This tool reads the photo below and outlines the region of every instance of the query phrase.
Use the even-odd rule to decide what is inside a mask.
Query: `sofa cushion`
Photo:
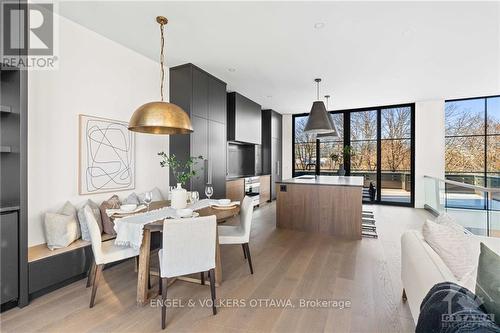
[[[475,291],[477,296],[478,296],[482,299],[484,307],[487,313],[495,315],[493,316],[497,324],[500,325],[500,256],[483,243],[479,244],[481,249],[477,272],[476,287]]]
[[[438,224],[432,221],[428,220],[423,224],[422,233],[425,240],[430,246],[439,256],[459,281],[471,275],[475,270],[477,263],[477,258],[474,257],[474,248],[472,238],[459,231],[452,227],[446,225]]]
[[[100,206],[101,217],[102,221],[102,226],[104,233],[111,235],[116,235],[116,233],[114,229],[114,224],[113,222],[107,214],[106,209],[119,209],[121,204],[118,195],[114,195],[107,200],[102,202]]]

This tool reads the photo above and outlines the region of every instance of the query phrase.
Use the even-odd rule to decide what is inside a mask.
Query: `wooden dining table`
[[[143,236],[139,255],[137,289],[137,295],[136,300],[138,305],[143,305],[147,303],[149,290],[148,285],[148,278],[150,273],[151,235],[152,232],[163,232],[163,219],[144,225]],[[222,223],[239,214],[240,209],[239,205],[226,208],[221,208],[207,207],[197,210],[200,216],[208,216],[215,215],[218,223]],[[220,285],[222,281],[222,271],[220,249],[219,242],[217,233],[216,242],[216,257],[215,278],[216,286]],[[170,206],[170,201],[158,201],[151,203],[149,209],[151,210],[158,209]],[[187,277],[178,277],[175,279],[185,280],[191,282],[196,282],[201,281],[196,279]],[[169,283],[174,282],[173,278]]]

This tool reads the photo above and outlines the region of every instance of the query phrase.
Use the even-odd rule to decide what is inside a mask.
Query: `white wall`
[[[445,123],[444,100],[435,100],[433,101],[424,101],[416,102],[415,111],[415,207],[422,208],[425,201],[424,175],[432,176],[444,179],[445,169]]]
[[[436,100],[432,101],[422,101],[416,103],[415,120],[415,207],[422,208],[424,204],[425,197],[424,180],[423,176],[426,175],[437,177],[444,179],[445,161],[445,145],[444,100]],[[283,156],[283,178],[290,178],[292,175],[292,115],[283,115],[283,122],[282,126],[283,130],[282,146]]]
[[[283,114],[282,117],[282,179],[288,179],[292,177],[292,151],[293,147],[292,142],[292,115],[288,114]]]
[[[99,203],[113,194],[111,193],[88,196],[78,196],[78,114],[85,114],[126,121],[137,107],[148,101],[159,99],[159,68],[157,63],[145,57],[64,18],[59,17],[59,69],[54,71],[34,71],[29,73],[28,162],[28,242],[30,246],[45,242],[42,224],[44,211],[57,210],[67,199],[77,206],[89,198]],[[166,169],[161,169],[156,153],[163,150],[168,152],[168,137],[143,134],[136,134],[136,192],[148,190],[157,185],[165,193],[168,185],[168,173]],[[121,197],[128,195],[130,191],[116,193]]]

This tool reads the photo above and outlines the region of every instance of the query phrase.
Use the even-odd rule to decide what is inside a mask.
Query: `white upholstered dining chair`
[[[161,292],[162,296],[161,309],[162,316],[161,320],[162,330],[166,325],[167,278],[171,278],[194,273],[202,273],[208,271],[210,283],[213,315],[216,315],[215,296],[215,262],[216,240],[216,215],[185,219],[166,219],[163,224],[163,246],[159,253],[160,272],[161,282]]]
[[[116,246],[113,241],[102,242],[100,230],[91,208],[88,206],[84,208],[84,212],[87,222],[91,239],[91,243],[94,259],[91,270],[90,270],[87,283],[87,287],[92,286],[91,298],[90,303],[90,309],[94,306],[95,297],[99,280],[105,264],[107,264],[118,261],[134,257],[139,255],[139,249],[135,249],[131,247]]]
[[[253,215],[253,201],[249,196],[245,196],[242,202],[241,207],[240,213],[239,217],[240,221],[239,225],[235,226],[218,226],[219,244],[241,244],[243,249],[244,256],[248,261],[250,269],[251,274],[253,274],[253,269],[250,252],[249,243],[250,234]]]

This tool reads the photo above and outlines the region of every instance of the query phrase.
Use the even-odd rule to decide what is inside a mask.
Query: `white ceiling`
[[[59,4],[61,14],[107,37],[156,60],[159,52],[159,29],[154,16],[161,15],[168,17],[166,46],[167,62],[169,66],[192,62],[228,83],[228,90],[237,91],[258,102],[265,108],[272,108],[282,113],[297,113],[308,112],[315,97],[314,77],[323,78],[321,95],[331,94],[330,109],[384,105],[440,98],[468,97],[500,93],[500,4],[496,2],[275,2],[109,2],[95,2],[68,2]],[[315,29],[315,23],[325,23],[322,29]]]

